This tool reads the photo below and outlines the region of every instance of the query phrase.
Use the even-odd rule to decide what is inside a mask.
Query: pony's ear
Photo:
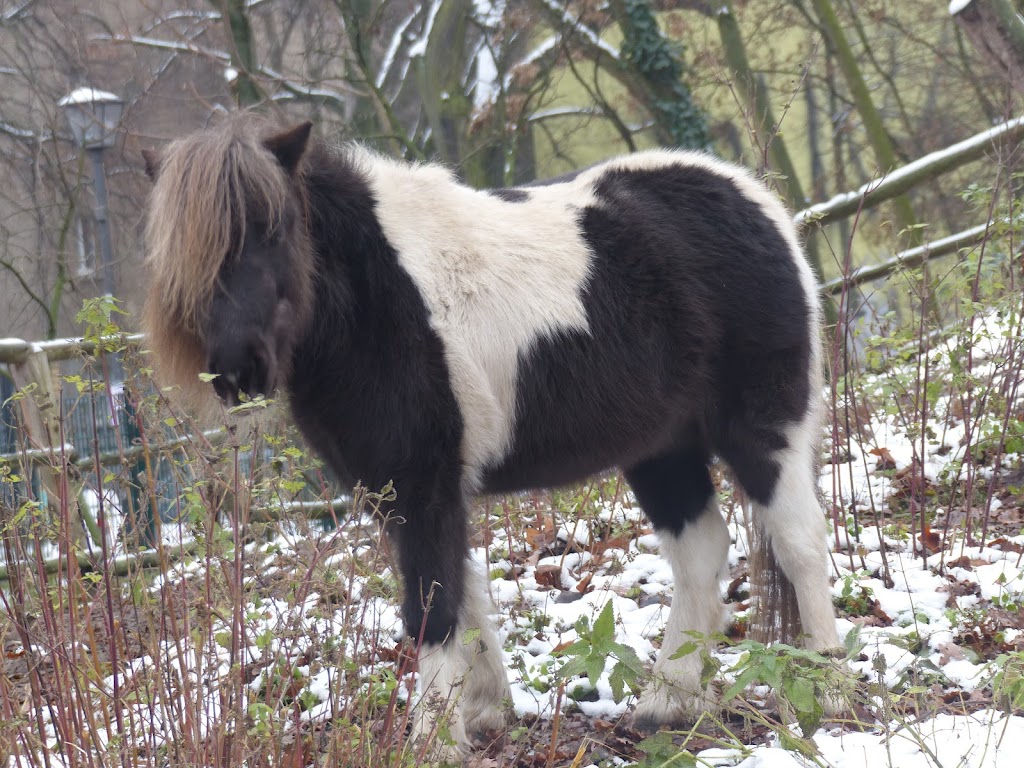
[[[147,149],[142,149],[141,153],[144,160],[145,172],[150,179],[155,181],[160,171],[162,163],[162,156],[158,151]]]
[[[283,168],[290,173],[294,172],[306,150],[313,125],[309,120],[264,140],[264,146],[273,153]]]

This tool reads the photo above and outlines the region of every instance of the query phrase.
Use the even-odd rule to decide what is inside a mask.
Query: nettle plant
[[[566,660],[556,673],[558,680],[569,681],[578,676],[586,676],[591,688],[595,688],[610,659],[613,663],[608,677],[615,703],[622,701],[627,691],[633,695],[638,694],[642,687],[646,674],[643,663],[637,655],[634,649],[615,640],[615,622],[613,606],[610,600],[591,626],[587,616],[582,616],[576,621],[575,628],[579,639],[557,653]]]

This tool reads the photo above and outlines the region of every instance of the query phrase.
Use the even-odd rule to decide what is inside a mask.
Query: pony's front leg
[[[416,739],[429,746],[428,755],[437,760],[455,760],[467,753],[473,733],[501,726],[505,720],[503,705],[510,693],[496,632],[489,618],[480,574],[467,560],[467,523],[464,502],[456,501],[428,503],[410,512],[389,530],[395,542],[404,584],[403,612],[408,634],[419,644],[418,667],[419,698],[413,721]]]

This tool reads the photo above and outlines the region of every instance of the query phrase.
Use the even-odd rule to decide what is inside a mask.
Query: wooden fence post
[[[54,383],[48,355],[39,344],[29,343],[24,355],[20,355],[9,365],[16,390],[26,393],[19,400],[23,428],[31,447],[48,453],[48,459],[34,463],[41,490],[45,493],[47,505],[53,513],[59,514],[63,503],[68,504],[68,532],[72,542],[83,548],[86,542],[82,522],[77,510],[77,494],[72,493],[69,487],[67,470],[57,467],[62,461],[62,444],[60,424],[60,394]],[[31,468],[27,480],[31,484]]]

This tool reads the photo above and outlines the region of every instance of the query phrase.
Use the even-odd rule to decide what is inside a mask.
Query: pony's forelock
[[[225,119],[219,126],[175,141],[164,151],[151,197],[145,235],[150,284],[144,315],[149,342],[161,364],[161,375],[167,382],[189,387],[198,383],[197,374],[206,364],[201,338],[203,322],[225,260],[236,257],[244,240],[248,219],[255,212],[268,231],[279,226],[291,193],[288,175],[262,141],[273,132],[272,124],[248,112]]]

